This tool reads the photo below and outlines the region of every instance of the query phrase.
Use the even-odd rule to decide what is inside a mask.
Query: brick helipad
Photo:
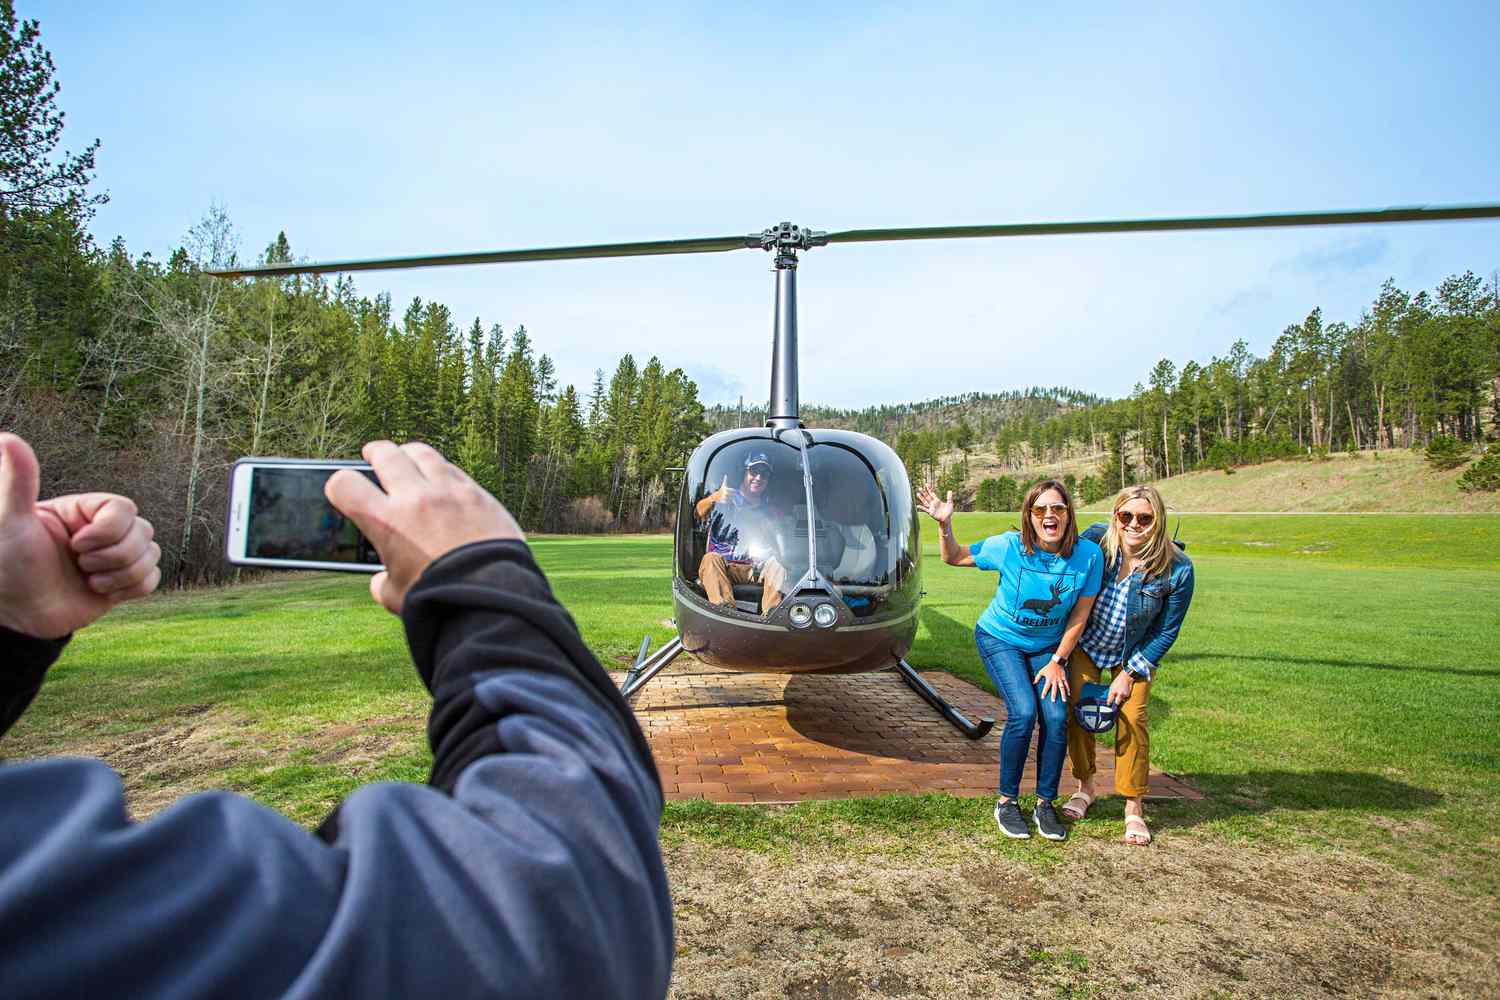
[[[969,718],[995,717],[997,726],[982,740],[968,741],[891,672],[822,676],[730,672],[707,667],[684,656],[660,673],[637,695],[634,708],[654,752],[668,800],[780,803],[897,793],[943,792],[963,796],[994,796],[998,777],[998,741],[1005,714],[1002,701],[982,690],[945,672],[925,672],[923,677]],[[1149,798],[1202,798],[1201,793],[1168,774],[1151,773]],[[1114,759],[1111,748],[1100,744],[1097,757],[1100,792],[1112,794]],[[1022,794],[1035,792],[1034,752],[1022,780]]]

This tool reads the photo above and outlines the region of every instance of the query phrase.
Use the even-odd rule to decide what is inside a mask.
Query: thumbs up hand
[[[12,434],[0,434],[0,625],[35,638],[58,639],[92,622],[121,601],[150,594],[160,581],[160,547],[152,541],[153,530],[129,498],[107,493],[75,494],[38,502],[40,471],[34,452],[24,440]]]
[[[727,482],[727,475],[725,475],[721,481],[721,485],[714,493],[715,502],[721,502],[728,499],[731,492]]]

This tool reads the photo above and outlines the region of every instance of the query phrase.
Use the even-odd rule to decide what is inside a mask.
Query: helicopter
[[[784,222],[747,235],[310,263],[283,263],[210,271],[221,278],[262,277],[493,263],[760,250],[773,255],[775,288],[770,396],[764,426],[723,431],[701,441],[682,469],[673,551],[672,597],[677,635],[653,653],[645,636],[621,688],[628,700],[684,651],[713,666],[737,671],[822,674],[892,670],[967,738],[980,739],[991,730],[994,719],[970,720],[932,688],[906,660],[916,634],[922,589],[920,526],[910,478],[898,455],[880,439],[847,430],[808,428],[800,417],[796,278],[800,252],[843,243],[1382,224],[1500,218],[1500,204],[1229,216],[826,231]]]

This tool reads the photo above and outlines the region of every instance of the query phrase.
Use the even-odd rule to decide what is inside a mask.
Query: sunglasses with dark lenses
[[[1154,522],[1154,514],[1149,512],[1143,513],[1134,513],[1128,510],[1121,510],[1117,512],[1118,521],[1124,526],[1131,526],[1133,519],[1142,529],[1149,528]]]
[[[1068,506],[1063,503],[1055,503],[1051,504],[1034,504],[1031,509],[1032,514],[1038,517],[1042,517],[1049,513],[1059,517],[1065,516],[1068,512]]]
[[[771,474],[771,469],[767,466],[758,465],[750,467],[747,471],[748,476],[761,478],[768,478]]]

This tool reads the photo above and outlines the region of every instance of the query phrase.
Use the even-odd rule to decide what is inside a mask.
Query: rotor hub
[[[797,251],[829,244],[829,233],[810,229],[788,222],[782,223],[746,237],[746,246],[750,248],[758,247],[775,254],[775,269],[780,270],[794,270],[797,266]]]
[[[829,233],[815,230],[796,225],[789,222],[782,223],[746,237],[746,246],[752,248],[758,247],[767,251],[775,251],[779,256],[829,244]]]

